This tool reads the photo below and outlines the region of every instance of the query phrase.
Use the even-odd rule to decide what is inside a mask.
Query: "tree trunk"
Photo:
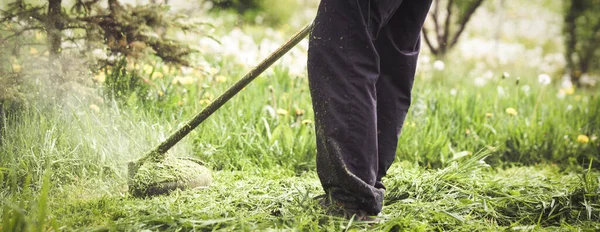
[[[59,58],[61,52],[62,34],[62,30],[64,26],[61,13],[62,7],[61,8],[62,0],[48,0],[48,8],[46,26],[48,40],[47,44],[49,53],[49,65],[48,63],[50,82],[57,86],[61,85],[65,81],[61,79],[60,71],[60,66],[58,58]]]
[[[575,24],[576,8],[573,0],[570,5],[565,16],[565,23],[564,25],[566,34],[565,38],[566,46],[565,57],[567,64],[567,68],[569,73],[570,79],[572,83],[579,83],[579,78],[578,78],[576,65],[574,63],[573,57],[575,54],[575,47],[577,42],[576,38]]]

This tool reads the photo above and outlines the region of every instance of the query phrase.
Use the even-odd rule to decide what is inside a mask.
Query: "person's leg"
[[[379,76],[379,57],[373,42],[380,28],[402,1],[334,0],[321,0],[314,27],[310,36],[308,56],[308,71],[309,83],[315,116],[317,143],[317,171],[325,192],[337,200],[354,205],[372,215],[379,213],[382,207],[383,191],[374,187],[379,164],[377,146],[376,83]]]
[[[384,188],[381,179],[386,173],[395,158],[399,135],[411,102],[411,92],[417,63],[417,59],[420,49],[420,32],[432,1],[433,0],[405,0],[383,28],[379,31],[379,35],[375,42],[375,46],[380,58],[380,76],[376,84],[377,92],[377,112],[378,146],[379,163],[376,188]]]

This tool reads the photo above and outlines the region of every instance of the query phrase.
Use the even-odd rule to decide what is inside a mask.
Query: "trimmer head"
[[[203,165],[201,161],[190,158],[185,158],[166,156],[165,158],[157,161],[151,160],[145,160],[143,163],[133,162],[128,163],[129,181],[129,191],[133,196],[140,197],[145,197],[163,194],[167,194],[177,189],[185,189],[201,187],[208,187],[212,181],[212,177],[209,169]]]

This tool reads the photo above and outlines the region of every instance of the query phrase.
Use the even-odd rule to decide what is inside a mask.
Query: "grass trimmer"
[[[209,186],[213,180],[209,170],[204,165],[201,161],[190,158],[181,158],[169,156],[165,153],[187,135],[240,91],[308,35],[312,26],[312,22],[298,32],[284,44],[262,61],[200,112],[156,147],[148,152],[141,159],[128,163],[129,185],[129,190],[132,195],[140,197],[149,196],[168,193],[176,189],[197,188],[195,187]]]

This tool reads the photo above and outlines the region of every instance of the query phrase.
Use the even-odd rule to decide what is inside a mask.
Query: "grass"
[[[139,80],[129,79],[121,83],[123,77],[136,78],[132,73],[117,75],[107,72],[106,77],[113,85],[105,84],[103,92],[117,98],[104,101],[69,99],[69,104],[45,105],[31,104],[18,113],[3,117],[0,144],[0,231],[80,230],[88,231],[193,230],[381,230],[385,231],[476,230],[517,230],[534,231],[557,230],[600,230],[600,139],[600,102],[597,87],[575,89],[559,98],[561,87],[556,77],[551,85],[543,86],[537,83],[538,70],[525,66],[492,67],[493,73],[482,87],[475,83],[480,64],[476,61],[448,59],[444,71],[433,69],[430,61],[422,63],[415,84],[411,109],[403,129],[396,160],[384,182],[388,186],[381,224],[370,224],[328,216],[312,198],[323,193],[314,168],[315,140],[307,78],[302,74],[294,74],[288,66],[280,63],[245,89],[170,151],[172,156],[199,158],[212,170],[213,182],[212,187],[173,192],[169,195],[150,198],[133,198],[127,190],[127,163],[140,157],[231,85],[248,67],[234,63],[235,57],[206,57],[209,68],[193,71],[189,80],[178,70],[160,63],[141,64],[137,72],[152,82],[139,88],[130,88],[131,84],[144,85]],[[225,24],[221,29],[226,31],[233,26]],[[259,38],[261,29],[252,28]]]
[[[367,229],[387,230],[497,230],[598,229],[600,181],[596,165],[588,157],[598,158],[598,140],[582,143],[575,139],[578,134],[598,135],[596,92],[583,90],[559,100],[551,92],[559,90],[554,86],[538,87],[531,81],[531,92],[526,96],[520,88],[508,89],[515,81],[498,78],[495,83],[477,89],[464,82],[454,96],[446,85],[433,80],[417,83],[412,111],[407,120],[400,143],[398,159],[385,182],[388,188],[382,224],[371,225],[329,216],[311,199],[322,192],[314,168],[314,142],[311,113],[305,78],[291,76],[279,66],[273,74],[256,81],[171,151],[172,155],[201,158],[213,171],[213,184],[210,188],[176,192],[170,195],[144,199],[132,197],[127,190],[126,163],[139,157],[204,105],[196,99],[165,112],[152,108],[147,104],[164,104],[159,101],[140,103],[107,103],[99,111],[86,107],[52,107],[41,109],[30,108],[6,120],[1,149],[3,228],[33,230],[45,229],[66,230],[255,230],[278,229],[323,230]],[[164,101],[178,101],[221,92],[237,73],[229,70],[227,82],[212,82],[213,89],[190,86],[173,86],[173,92],[188,88]],[[504,86],[510,91],[506,97],[497,96],[496,86]],[[511,115],[505,112],[506,107],[514,107],[519,114]],[[532,117],[535,104],[538,104],[537,119]]]

